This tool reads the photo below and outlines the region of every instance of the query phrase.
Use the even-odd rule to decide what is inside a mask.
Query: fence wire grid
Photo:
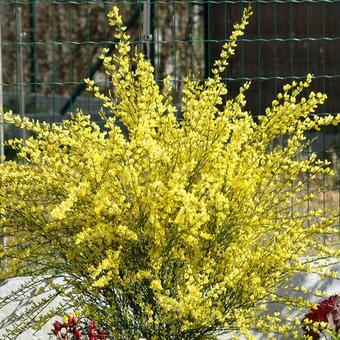
[[[78,106],[91,115],[96,121],[99,103],[84,92],[83,79],[90,76],[105,89],[107,80],[98,60],[102,47],[114,47],[112,28],[107,25],[106,15],[115,4],[119,7],[134,45],[141,49],[145,48],[145,38],[142,33],[145,20],[143,13],[148,3],[150,10],[148,26],[151,36],[149,55],[155,67],[155,78],[161,80],[170,73],[174,86],[174,99],[177,104],[180,100],[183,78],[192,69],[198,79],[207,79],[210,67],[218,56],[221,47],[231,33],[232,25],[240,19],[244,7],[251,4],[254,13],[245,35],[239,42],[237,53],[232,59],[224,77],[229,89],[229,95],[233,96],[244,81],[251,80],[252,85],[247,97],[247,107],[254,115],[261,114],[284,84],[297,79],[304,79],[307,73],[314,73],[315,79],[311,90],[324,91],[328,96],[327,102],[316,114],[340,113],[340,1],[318,0],[198,1],[98,1],[0,1],[2,36],[1,42],[4,109],[19,112],[23,93],[25,114],[35,119],[59,122]],[[340,211],[340,139],[339,128],[333,127],[309,134],[311,138],[317,137],[310,148],[322,158],[329,158],[336,173],[333,178],[319,178],[306,189],[312,191],[314,187],[325,185],[326,188],[316,204]],[[19,133],[5,127],[5,139]]]

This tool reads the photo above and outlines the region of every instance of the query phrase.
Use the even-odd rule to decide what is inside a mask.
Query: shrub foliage
[[[12,319],[13,329],[9,339],[36,322],[37,328],[54,315],[61,315],[71,308],[90,320],[96,320],[112,339],[202,339],[227,331],[248,334],[251,328],[269,332],[294,332],[294,323],[282,322],[278,316],[266,316],[263,312],[269,302],[279,302],[291,307],[304,307],[310,305],[308,301],[278,294],[278,289],[284,287],[291,276],[300,271],[312,271],[331,276],[337,275],[313,264],[315,260],[338,257],[339,253],[320,244],[320,236],[334,234],[335,215],[319,210],[306,209],[314,194],[303,192],[305,182],[317,175],[331,173],[328,162],[317,159],[315,153],[302,160],[297,157],[308,144],[304,132],[340,122],[340,116],[311,116],[317,106],[325,101],[327,95],[311,92],[303,95],[313,79],[310,75],[303,81],[286,85],[261,116],[255,119],[245,108],[245,92],[251,84],[245,83],[235,98],[227,98],[227,88],[222,75],[251,14],[250,7],[245,10],[240,24],[236,24],[228,42],[223,46],[221,57],[214,65],[211,76],[203,84],[189,76],[185,79],[181,109],[184,119],[176,119],[176,108],[171,97],[172,88],[170,78],[166,78],[161,86],[154,80],[152,64],[139,53],[131,53],[129,37],[125,31],[118,11],[115,7],[108,16],[110,24],[116,27],[117,49],[113,55],[102,54],[105,70],[112,84],[112,91],[103,94],[92,80],[86,80],[89,91],[102,101],[103,130],[80,111],[60,125],[43,123],[21,118],[9,112],[4,114],[5,122],[30,130],[31,136],[25,141],[14,139],[8,143],[17,151],[22,162],[4,161],[0,168],[0,213],[6,244],[1,253],[4,266],[0,278],[5,279],[17,276],[31,276],[30,282],[10,296],[2,299],[0,306],[16,299],[21,299],[33,292],[37,299],[34,305],[24,313]],[[59,294],[65,301],[47,313],[39,313]],[[49,288],[33,290],[45,281]]]

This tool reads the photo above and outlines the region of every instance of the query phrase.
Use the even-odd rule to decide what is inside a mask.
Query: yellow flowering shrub
[[[307,159],[299,160],[298,155],[308,144],[304,132],[340,122],[340,115],[323,117],[309,115],[326,100],[326,95],[312,92],[304,94],[312,80],[311,74],[303,81],[286,85],[263,115],[255,119],[245,108],[245,92],[251,84],[245,83],[235,98],[226,100],[227,88],[221,77],[251,14],[250,7],[245,10],[240,24],[236,24],[228,42],[223,46],[221,57],[214,65],[211,78],[202,83],[189,76],[185,79],[182,102],[183,120],[177,121],[170,79],[165,79],[161,89],[154,78],[152,65],[139,52],[131,54],[129,37],[124,28],[117,9],[113,8],[108,17],[110,24],[116,27],[117,48],[114,55],[102,54],[104,68],[112,84],[112,91],[103,94],[92,80],[86,80],[88,90],[103,102],[102,116],[106,127],[102,130],[81,112],[75,113],[70,120],[64,120],[61,125],[42,123],[20,118],[10,112],[4,114],[5,121],[30,131],[31,135],[25,142],[17,139],[8,142],[18,153],[21,163],[5,161],[0,166],[0,205],[1,225],[7,242],[1,253],[3,264],[1,279],[19,276],[32,276],[29,284],[1,301],[0,307],[16,298],[25,296],[45,279],[52,290],[33,293],[46,295],[25,314],[17,317],[12,335],[22,331],[32,319],[38,327],[51,317],[63,314],[70,306],[80,315],[99,322],[113,339],[203,339],[230,331],[250,337],[249,330],[296,334],[297,322],[283,323],[279,315],[265,315],[267,303],[278,302],[296,308],[309,306],[310,302],[301,298],[282,297],[278,292],[295,273],[305,271],[331,276],[337,275],[318,266],[316,260],[339,257],[339,252],[320,244],[320,236],[334,233],[335,214],[305,209],[314,193],[303,194],[304,184],[299,178],[311,179],[318,174],[331,174],[328,161],[319,160],[314,153]],[[63,296],[66,302],[38,318],[36,311],[40,311],[58,295]],[[283,136],[284,143],[276,143]]]

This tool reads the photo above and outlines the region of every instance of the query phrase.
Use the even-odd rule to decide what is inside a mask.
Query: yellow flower
[[[236,97],[224,100],[228,90],[222,75],[251,14],[250,8],[245,9],[241,23],[236,25],[212,71],[213,76],[202,83],[189,77],[185,79],[182,102],[183,122],[176,121],[170,77],[164,80],[163,88],[155,81],[152,64],[139,53],[131,53],[129,36],[122,24],[118,9],[114,8],[108,15],[109,23],[117,29],[116,36],[119,40],[114,53],[110,56],[107,49],[102,51],[103,65],[114,90],[103,93],[93,80],[85,79],[87,89],[103,103],[104,131],[80,111],[59,125],[22,120],[11,112],[3,114],[6,123],[23,127],[33,133],[25,142],[15,139],[8,142],[26,162],[22,164],[7,161],[0,165],[0,227],[10,236],[0,254],[8,266],[0,273],[0,279],[21,275],[64,275],[65,283],[49,283],[54,289],[75,304],[78,310],[92,320],[103,319],[118,338],[134,338],[137,331],[150,337],[184,337],[188,335],[234,330],[251,339],[250,329],[296,335],[297,324],[283,325],[279,315],[266,315],[266,303],[273,302],[303,307],[311,304],[306,299],[280,295],[277,290],[286,285],[289,277],[300,271],[315,272],[325,276],[336,276],[333,272],[324,270],[319,262],[302,261],[310,251],[317,252],[315,259],[339,256],[339,252],[317,243],[321,236],[337,232],[334,228],[336,217],[321,210],[310,210],[308,203],[314,194],[304,194],[306,180],[314,176],[330,174],[330,163],[311,155],[307,160],[298,157],[306,142],[305,132],[340,122],[340,116],[310,117],[309,113],[326,100],[325,94],[311,92],[307,98],[301,97],[301,92],[311,84],[312,76],[308,74],[305,81],[286,85],[257,121],[245,110],[247,83],[241,87]],[[281,145],[276,144],[282,136],[287,141]]]

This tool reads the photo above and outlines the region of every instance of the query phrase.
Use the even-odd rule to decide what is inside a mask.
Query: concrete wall
[[[328,295],[340,294],[340,285],[339,281],[330,279],[320,279],[316,274],[297,274],[292,280],[292,284],[295,286],[303,286],[307,288],[311,288],[324,291],[327,291]],[[18,313],[28,307],[31,301],[21,301],[18,303],[13,303],[6,307],[7,308],[0,309],[0,339],[6,339],[3,338],[6,327],[8,317],[14,312]],[[51,332],[53,320],[52,320],[39,332],[35,333],[30,329],[17,338],[19,340],[48,340]],[[24,283],[31,278],[15,278],[5,282],[0,285],[0,299],[8,295],[13,291],[19,288]],[[269,307],[270,312],[281,312],[285,315],[287,314],[287,310],[284,306],[276,304]],[[256,333],[257,339],[260,340],[264,340],[268,339],[268,335]],[[340,273],[340,263],[339,263],[329,267],[331,269]],[[227,340],[232,338],[229,334],[226,334],[218,338],[221,340]],[[291,295],[297,296],[300,294],[293,291],[284,291],[283,293],[288,293]],[[301,318],[308,311],[295,315]],[[321,298],[309,297],[315,301],[320,301]],[[284,339],[288,340],[290,338],[280,337],[276,336],[277,339]],[[59,303],[63,300],[60,300],[55,303]]]

